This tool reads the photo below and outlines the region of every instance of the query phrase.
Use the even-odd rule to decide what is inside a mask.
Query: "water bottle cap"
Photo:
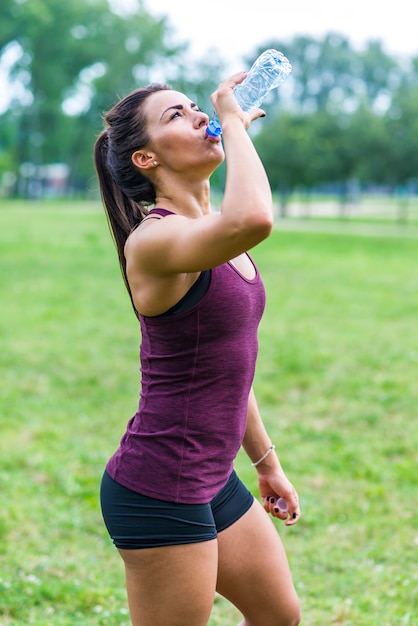
[[[216,138],[221,136],[222,134],[222,128],[218,121],[214,119],[212,119],[209,123],[206,129],[206,136]]]
[[[288,505],[285,499],[283,498],[278,498],[277,501],[277,506],[281,511],[286,512],[288,509]]]

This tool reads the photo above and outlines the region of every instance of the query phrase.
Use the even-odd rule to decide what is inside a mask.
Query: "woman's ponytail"
[[[170,89],[167,85],[154,84],[134,91],[118,103],[104,116],[105,128],[97,138],[94,148],[94,160],[99,182],[101,196],[109,224],[117,249],[120,265],[125,283],[132,300],[126,273],[126,260],[124,254],[125,243],[129,235],[141,222],[148,213],[147,207],[155,203],[155,189],[153,183],[136,168],[132,162],[132,153],[150,143],[146,128],[146,120],[143,110],[143,105],[147,97],[154,92]]]

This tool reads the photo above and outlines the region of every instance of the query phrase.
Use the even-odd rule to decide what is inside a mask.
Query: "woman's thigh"
[[[128,602],[133,626],[207,626],[214,599],[217,574],[217,540],[205,542],[145,549],[128,550],[118,549],[125,563]]]
[[[236,523],[218,534],[218,576],[217,591],[232,602],[244,614],[246,626],[296,626],[300,620],[300,612],[298,599],[294,587],[286,555],[281,540],[273,523],[258,501],[254,501],[252,507]]]
[[[210,505],[186,505],[167,502],[147,497],[121,486],[105,473],[101,484],[101,502],[104,519],[109,532],[125,563],[128,598],[132,622],[136,626],[206,626],[214,600],[217,572],[217,548],[215,523]]]

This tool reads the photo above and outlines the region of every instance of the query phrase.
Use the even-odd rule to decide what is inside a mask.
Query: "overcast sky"
[[[303,34],[319,37],[331,31],[346,35],[356,49],[361,48],[370,39],[382,40],[386,52],[397,55],[418,56],[418,0],[397,0],[393,1],[377,0],[292,0],[260,0],[256,3],[245,0],[210,0],[204,3],[188,0],[144,0],[147,10],[156,15],[166,14],[179,37],[191,41],[193,51],[198,55],[203,54],[212,46],[231,59],[233,71],[244,69],[240,60],[271,38],[292,39],[295,35]],[[121,4],[128,4],[133,0],[116,0]]]

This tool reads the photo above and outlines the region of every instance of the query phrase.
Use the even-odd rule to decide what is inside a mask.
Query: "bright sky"
[[[331,31],[346,35],[356,49],[361,48],[365,42],[371,39],[378,39],[383,42],[385,51],[397,55],[418,56],[418,2],[414,0],[398,0],[394,2],[382,0],[291,0],[284,2],[277,0],[261,0],[252,3],[247,0],[210,0],[204,3],[188,0],[143,0],[149,13],[168,15],[171,23],[180,38],[190,40],[193,52],[200,56],[212,46],[231,59],[233,71],[244,69],[239,61],[271,38],[290,40],[296,35],[304,34],[315,37],[320,37]],[[129,4],[130,0],[116,0],[121,4]]]

